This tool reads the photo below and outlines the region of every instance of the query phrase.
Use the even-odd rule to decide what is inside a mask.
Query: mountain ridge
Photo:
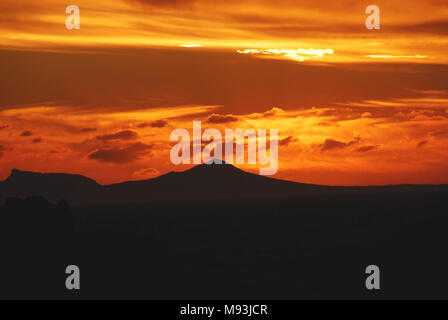
[[[44,173],[12,169],[9,177],[0,183],[0,203],[9,197],[16,197],[23,198],[31,196],[42,196],[51,201],[58,201],[65,200],[73,204],[105,204],[128,203],[146,203],[164,201],[207,200],[253,198],[285,198],[305,196],[328,195],[334,196],[349,192],[355,194],[370,192],[401,192],[448,191],[448,185],[399,185],[377,186],[330,186],[309,184],[272,178],[248,172],[226,163],[220,164],[200,164],[184,171],[172,171],[154,178],[128,181],[106,185],[101,185],[93,179],[78,174],[56,173]]]

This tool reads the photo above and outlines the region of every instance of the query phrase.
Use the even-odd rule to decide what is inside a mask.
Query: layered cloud
[[[197,0],[152,0],[93,1],[81,0],[77,1],[81,14],[81,29],[74,31],[65,30],[65,9],[57,0],[45,0],[38,3],[29,0],[21,1],[20,5],[14,0],[4,0],[0,6],[0,17],[3,23],[0,33],[0,46],[10,49],[84,51],[107,51],[101,48],[113,46],[133,46],[137,47],[162,46],[196,50],[200,47],[238,50],[260,56],[267,56],[292,59],[297,61],[314,60],[329,62],[402,59],[421,60],[433,63],[447,62],[446,47],[448,6],[446,1],[422,0],[408,5],[396,0],[379,0],[374,3],[381,9],[381,29],[372,31],[365,28],[364,22],[366,18],[365,9],[368,4],[362,1],[341,0],[329,2],[320,2],[305,0],[296,1],[236,0],[229,1]]]
[[[217,106],[205,112],[197,113],[195,109],[205,110],[209,107],[190,107],[190,115],[184,109],[180,117],[172,108],[137,110],[124,113],[110,113],[106,116],[102,113],[89,115],[90,124],[98,130],[92,132],[72,131],[71,127],[78,123],[83,116],[65,106],[64,126],[66,130],[55,130],[56,126],[38,126],[39,118],[45,118],[49,123],[62,121],[54,111],[46,111],[45,107],[27,109],[27,116],[34,119],[36,124],[33,128],[39,135],[39,143],[22,139],[20,129],[23,119],[14,117],[18,109],[2,111],[2,118],[12,125],[0,134],[3,176],[8,175],[8,166],[45,171],[60,171],[80,173],[90,176],[102,183],[108,183],[126,180],[152,177],[173,170],[185,170],[191,166],[175,166],[171,163],[169,154],[173,143],[169,141],[171,131],[175,128],[186,128],[192,136],[192,120],[202,120],[202,129],[215,128],[224,133],[225,129],[278,129],[279,169],[276,177],[304,182],[337,185],[407,183],[441,183],[448,180],[446,165],[448,161],[448,114],[443,108],[431,107],[421,108],[399,106],[369,107],[352,106],[342,107],[314,107],[286,110],[280,107],[265,108],[263,112],[244,113],[237,116],[225,113]],[[158,127],[140,126],[146,117],[148,123],[154,123],[160,114],[171,125]],[[259,165],[238,165],[244,169],[256,172]],[[8,145],[15,145],[14,150],[5,148]]]
[[[118,140],[134,140],[138,138],[138,134],[134,131],[130,130],[123,130],[112,134],[108,134],[97,136],[96,138],[103,141]]]
[[[321,149],[322,152],[337,149],[343,149],[347,148],[351,146],[359,143],[359,139],[355,139],[351,141],[347,142],[343,142],[329,138],[324,141],[324,142]]]
[[[123,148],[100,149],[88,155],[88,159],[92,159],[106,162],[119,163],[126,163],[134,161],[146,155],[148,155],[149,151],[152,147],[151,145],[147,145],[139,142]]]
[[[168,125],[168,123],[167,121],[163,119],[158,119],[160,120],[157,120],[149,122],[143,122],[137,125],[139,126],[136,127],[141,128],[149,127],[154,128],[162,128]]]
[[[217,114],[213,114],[208,117],[207,122],[212,123],[225,123],[234,122],[238,121],[238,118],[236,116],[232,115],[225,115]]]

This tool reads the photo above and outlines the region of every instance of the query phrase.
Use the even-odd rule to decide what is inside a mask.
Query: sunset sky
[[[83,174],[103,184],[154,177],[173,170],[182,171],[191,166],[174,166],[170,161],[170,134],[173,129],[184,128],[191,132],[193,120],[201,120],[203,128],[279,129],[278,173],[273,177],[309,183],[336,185],[367,185],[413,183],[448,183],[448,2],[444,0],[416,0],[411,3],[394,0],[359,1],[353,0],[316,1],[306,0],[168,0],[78,0],[65,3],[57,0],[28,1],[1,0],[0,8],[0,180],[6,179],[12,168],[43,172],[61,172]],[[368,30],[365,26],[365,7],[376,4],[381,9],[381,30]],[[65,7],[72,4],[80,8],[80,30],[67,30]],[[256,166],[237,165],[242,169],[258,172]]]

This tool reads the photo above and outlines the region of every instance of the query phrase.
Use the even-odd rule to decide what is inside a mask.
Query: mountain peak
[[[222,160],[219,160],[220,162],[215,163],[212,159],[211,161],[197,165],[185,171],[184,172],[184,173],[191,172],[191,173],[198,172],[210,172],[208,173],[215,172],[234,172],[247,173],[235,166]]]

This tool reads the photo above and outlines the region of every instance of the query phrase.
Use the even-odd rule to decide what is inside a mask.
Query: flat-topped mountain
[[[41,173],[24,171],[12,169],[10,176],[4,181],[0,183],[0,199],[4,199],[8,197],[14,197],[25,198],[31,196],[42,196],[51,201],[68,200],[70,203],[84,200],[88,202],[94,199],[102,187],[92,179],[79,175],[60,173]]]

